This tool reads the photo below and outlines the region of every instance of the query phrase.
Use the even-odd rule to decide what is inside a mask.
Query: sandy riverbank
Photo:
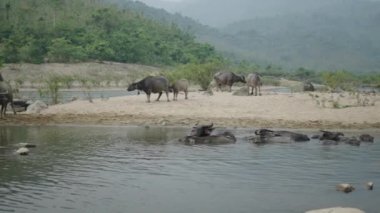
[[[201,92],[191,92],[188,100],[184,100],[184,95],[180,94],[178,101],[167,102],[164,94],[160,102],[146,103],[146,94],[132,96],[116,97],[105,100],[95,99],[93,103],[85,100],[79,100],[65,104],[51,106],[39,114],[26,114],[22,113],[15,116],[9,115],[7,119],[0,121],[0,124],[30,124],[34,125],[55,124],[91,124],[114,125],[149,125],[190,126],[197,122],[206,123],[213,122],[218,126],[242,127],[297,128],[347,128],[351,129],[374,128],[380,128],[380,102],[373,106],[359,107],[350,107],[338,109],[319,106],[309,93],[279,94],[265,94],[261,96],[234,96],[230,93],[224,92],[215,92],[212,96],[206,95]],[[349,97],[339,99],[341,103],[350,102]],[[157,94],[153,94],[152,101],[156,98]],[[172,93],[169,98],[172,99]]]

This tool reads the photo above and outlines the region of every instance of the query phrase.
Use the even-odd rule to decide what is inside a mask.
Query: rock
[[[333,208],[327,208],[325,209],[311,210],[304,213],[365,213],[365,212],[359,209],[353,208],[339,207],[335,207]]]
[[[366,185],[368,190],[373,190],[374,185],[373,182],[368,182]]]
[[[374,142],[374,137],[368,134],[363,134],[359,136],[359,139],[363,142]]]
[[[47,104],[46,104],[43,102],[39,100],[36,101],[27,107],[26,113],[33,114],[40,113],[41,111],[42,110],[48,108]]]
[[[341,191],[345,193],[349,193],[355,190],[355,189],[352,185],[345,183],[341,184],[339,184],[336,186],[336,190],[339,191]]]
[[[22,147],[17,150],[16,151],[17,154],[22,155],[28,155],[29,153],[29,149],[24,147]]]

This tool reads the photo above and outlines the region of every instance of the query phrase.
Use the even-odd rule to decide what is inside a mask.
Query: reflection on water
[[[380,156],[379,133],[373,132],[378,140],[373,144],[364,144],[359,147],[346,145],[332,146],[321,146],[316,140],[306,143],[284,144],[274,144],[263,146],[255,146],[242,138],[253,133],[252,130],[242,129],[234,130],[239,139],[236,144],[213,146],[207,145],[187,146],[175,141],[188,131],[182,128],[154,127],[100,127],[62,126],[60,127],[0,127],[0,212],[234,212],[302,212],[309,209],[336,206],[348,206],[360,208],[368,212],[377,212],[380,193],[376,188],[376,183],[380,183]],[[13,154],[16,144],[22,142],[37,144],[37,148],[31,149],[30,156],[18,156]],[[347,182],[356,185],[356,191],[350,194],[343,194],[335,191],[335,184]],[[364,184],[369,180],[375,183],[375,191],[367,191]]]

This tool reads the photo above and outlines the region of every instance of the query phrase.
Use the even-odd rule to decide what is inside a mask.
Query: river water
[[[250,212],[287,213],[302,212],[312,209],[339,206],[347,206],[359,208],[369,213],[380,212],[380,189],[380,132],[368,131],[377,138],[374,144],[363,144],[358,147],[347,145],[323,146],[314,140],[306,143],[255,145],[243,138],[254,133],[249,129],[232,129],[238,138],[237,143],[225,145],[199,145],[189,146],[179,143],[176,139],[187,133],[187,129],[168,127],[47,126],[49,127],[0,126],[0,212],[36,212],[40,213],[61,212],[120,212],[147,213],[152,212],[175,213],[206,212],[213,213]],[[38,145],[27,156],[19,156],[14,154],[16,143],[30,143]],[[335,185],[344,182],[352,183],[356,188],[354,192],[347,194],[335,191]],[[368,181],[373,181],[375,185],[374,191],[367,191],[364,184]]]

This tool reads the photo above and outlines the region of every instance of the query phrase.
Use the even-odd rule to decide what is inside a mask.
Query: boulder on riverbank
[[[38,100],[36,101],[27,107],[26,113],[30,114],[34,114],[39,113],[44,109],[47,109],[48,107],[48,105],[42,101]]]

